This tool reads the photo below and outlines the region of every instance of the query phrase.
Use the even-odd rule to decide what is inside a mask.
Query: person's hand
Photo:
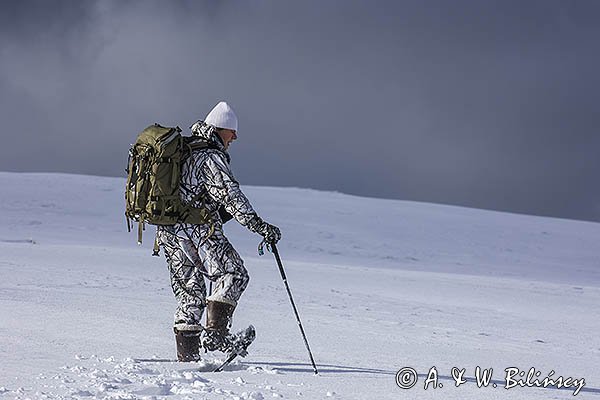
[[[260,228],[259,233],[264,238],[267,243],[276,244],[281,238],[281,232],[279,228],[275,226],[268,223],[264,222],[262,227]]]
[[[266,222],[261,219],[257,217],[249,224],[250,229],[259,234],[264,238],[265,242],[272,244],[276,244],[281,238],[281,232],[279,228]]]

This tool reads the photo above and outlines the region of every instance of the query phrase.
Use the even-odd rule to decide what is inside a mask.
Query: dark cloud
[[[600,221],[598,171],[600,80],[597,73],[600,56],[598,49],[600,3],[593,1],[459,1],[358,2],[352,1],[302,2],[173,1],[38,1],[2,2],[0,13],[0,105],[3,127],[2,136],[9,145],[0,147],[0,169],[18,171],[56,171],[121,176],[129,143],[144,126],[155,121],[185,127],[205,115],[219,99],[230,101],[240,118],[240,135],[232,150],[236,175],[245,184],[296,186],[335,190],[364,195],[447,203],[520,212]]]

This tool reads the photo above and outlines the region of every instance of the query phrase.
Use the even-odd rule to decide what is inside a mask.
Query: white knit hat
[[[218,128],[222,128],[237,131],[238,129],[238,122],[237,117],[234,112],[229,105],[225,102],[221,101],[209,112],[204,121],[206,123],[214,126]]]

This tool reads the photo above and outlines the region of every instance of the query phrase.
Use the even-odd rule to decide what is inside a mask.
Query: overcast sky
[[[1,124],[0,171],[54,171],[123,177],[127,151],[139,131],[154,122],[187,128],[221,100],[227,100],[240,118],[238,140],[231,146],[232,168],[242,184],[307,187],[368,196],[443,203],[532,214],[600,221],[600,111],[600,1],[508,1],[432,1],[42,1],[0,2],[0,101]]]

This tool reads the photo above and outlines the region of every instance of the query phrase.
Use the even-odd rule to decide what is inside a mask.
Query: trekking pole
[[[311,351],[300,319],[296,306],[292,297],[291,291],[287,281],[286,275],[279,254],[278,250],[274,242],[270,244],[271,247],[277,262],[281,276],[285,285],[288,295],[296,317],[298,324],[304,340],[305,345],[308,351],[311,363],[315,374],[319,374]]]

